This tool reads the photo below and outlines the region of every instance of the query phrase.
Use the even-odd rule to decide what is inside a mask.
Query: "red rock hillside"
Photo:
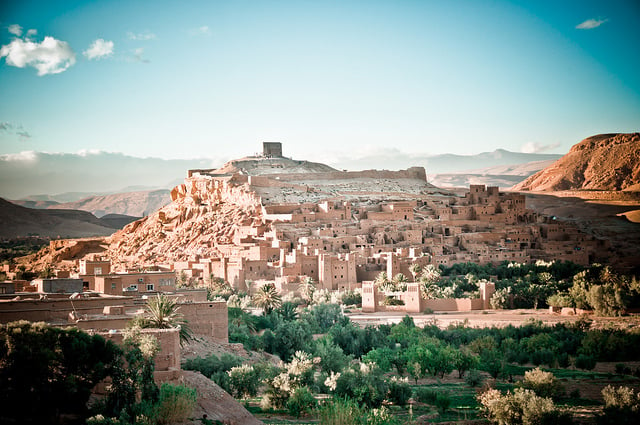
[[[630,133],[628,134],[603,134],[590,137],[573,146],[569,152],[553,164],[516,185],[511,189],[522,191],[552,191],[575,190],[630,190],[635,191],[640,190],[640,133]]]

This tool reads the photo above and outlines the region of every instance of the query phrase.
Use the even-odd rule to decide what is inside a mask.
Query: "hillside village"
[[[491,279],[476,282],[477,289],[462,296],[426,296],[419,270],[434,270],[459,264],[550,264],[561,258],[586,267],[597,261],[612,262],[610,242],[579,231],[573,224],[527,209],[525,195],[474,184],[462,193],[437,188],[428,182],[424,168],[416,167],[398,171],[377,170],[339,171],[325,165],[283,157],[281,143],[264,143],[263,153],[229,162],[219,169],[189,170],[184,183],[171,190],[172,202],[154,213],[128,225],[110,237],[50,241],[49,246],[26,260],[43,270],[42,277],[25,281],[25,270],[6,263],[2,271],[12,280],[0,283],[0,324],[20,320],[43,321],[55,326],[73,326],[122,345],[133,318],[144,315],[150,300],[160,294],[177,304],[194,337],[208,345],[217,344],[227,350],[244,350],[229,342],[230,320],[227,300],[211,298],[210,290],[227,286],[236,294],[255,294],[270,286],[281,297],[305,297],[308,284],[327,294],[359,293],[362,314],[387,311],[414,314],[430,311],[466,312],[492,309],[496,285]],[[182,370],[184,353],[178,329],[143,330],[157,340],[161,351],[154,357],[156,382],[189,382],[203,392],[225,393],[214,384]],[[207,398],[198,398],[202,410],[227,421],[231,417],[223,411],[235,408],[237,423],[260,423],[228,396],[228,408],[202,407]],[[108,393],[99,385],[93,392],[103,396]]]
[[[184,183],[171,191],[172,203],[149,216],[130,224],[107,240],[52,240],[46,258],[57,270],[58,279],[5,283],[0,289],[9,295],[20,291],[80,293],[138,297],[159,292],[176,292],[176,279],[184,286],[206,286],[222,280],[237,290],[252,292],[264,284],[273,284],[280,294],[295,293],[306,278],[312,279],[319,289],[333,291],[360,290],[380,274],[412,276],[411,265],[449,266],[456,263],[497,264],[504,262],[524,263],[561,259],[584,265],[607,260],[608,242],[582,233],[570,224],[527,210],[523,194],[500,192],[497,187],[473,185],[461,196],[428,184],[424,168],[415,167],[399,171],[339,171],[322,164],[284,158],[281,143],[265,143],[261,154],[233,161],[218,169],[189,171]],[[423,311],[426,302],[422,300],[412,307],[407,304],[407,311]],[[365,308],[375,312],[377,301],[365,297]],[[488,307],[488,299],[468,306],[463,309]],[[455,310],[462,307],[455,304],[438,308]]]

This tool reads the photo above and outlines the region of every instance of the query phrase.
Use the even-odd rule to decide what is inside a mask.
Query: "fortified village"
[[[362,289],[364,311],[381,309],[372,282],[383,270],[390,277],[401,274],[411,278],[411,265],[446,265],[467,262],[483,264],[507,261],[517,263],[560,259],[586,265],[596,261],[608,261],[608,243],[581,232],[571,225],[526,209],[524,194],[501,193],[497,187],[473,186],[461,196],[428,184],[424,167],[415,167],[398,171],[377,170],[340,171],[319,163],[284,158],[281,143],[263,143],[263,153],[229,162],[219,169],[190,170],[184,183],[171,191],[172,202],[149,216],[130,224],[106,240],[53,240],[44,259],[59,269],[58,277],[74,280],[55,279],[24,286],[40,293],[70,292],[136,297],[161,292],[175,292],[177,278],[197,286],[223,280],[236,289],[251,292],[265,284],[273,284],[281,294],[296,292],[305,278],[312,278],[320,290],[337,291]],[[398,295],[408,312],[422,312],[431,302],[439,310],[463,310],[487,308],[493,288],[481,288],[480,299],[474,301],[422,300],[416,284],[409,284],[406,292]],[[18,319],[5,304],[0,315],[3,322]],[[190,300],[206,301],[204,294]],[[3,291],[11,293],[16,290],[9,285]],[[224,331],[215,334],[224,339]]]
[[[265,143],[263,153],[229,162],[219,169],[189,171],[184,183],[171,190],[172,203],[126,227],[108,238],[57,240],[28,260],[41,269],[49,265],[56,278],[0,282],[0,324],[19,320],[44,321],[56,326],[73,326],[100,334],[119,343],[123,339],[123,330],[134,316],[142,314],[149,297],[161,293],[176,300],[194,335],[223,344],[228,343],[227,302],[207,300],[207,286],[222,283],[251,294],[264,285],[273,285],[281,295],[300,295],[304,283],[312,279],[318,290],[346,292],[350,290],[362,292],[362,312],[391,310],[415,313],[427,310],[465,311],[491,308],[489,301],[495,290],[494,282],[481,281],[475,298],[423,299],[419,284],[411,281],[413,265],[424,267],[469,262],[481,264],[505,262],[522,263],[560,259],[586,265],[596,261],[607,261],[608,243],[581,232],[570,224],[526,209],[524,194],[500,192],[497,187],[472,186],[461,195],[429,185],[424,167],[415,167],[398,171],[340,171],[322,164],[285,158],[280,143]],[[155,359],[156,380],[177,380],[181,375],[181,353],[178,329],[150,329],[162,347]],[[405,275],[406,286],[392,293],[373,282],[382,271],[390,277]],[[399,301],[392,306],[380,301],[391,296]],[[8,277],[16,273],[5,266]]]

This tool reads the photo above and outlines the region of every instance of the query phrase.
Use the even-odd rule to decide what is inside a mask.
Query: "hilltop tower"
[[[282,152],[282,143],[280,142],[263,142],[263,156],[266,157],[279,157],[277,158],[283,157]]]

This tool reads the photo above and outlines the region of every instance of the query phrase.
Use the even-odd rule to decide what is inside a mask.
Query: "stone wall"
[[[51,322],[67,322],[69,318],[69,314],[75,310],[79,316],[89,315],[102,314],[105,306],[118,305],[133,306],[133,297],[93,297],[91,298],[80,298],[72,300],[68,298],[59,299],[37,300],[33,299],[29,300],[18,300],[4,301],[0,302],[0,323],[6,323],[18,320],[26,320],[34,322],[40,321]]]
[[[228,343],[228,313],[226,301],[212,301],[210,302],[199,302],[180,304],[179,312],[183,315],[193,333],[197,335],[212,337],[221,342]]]

